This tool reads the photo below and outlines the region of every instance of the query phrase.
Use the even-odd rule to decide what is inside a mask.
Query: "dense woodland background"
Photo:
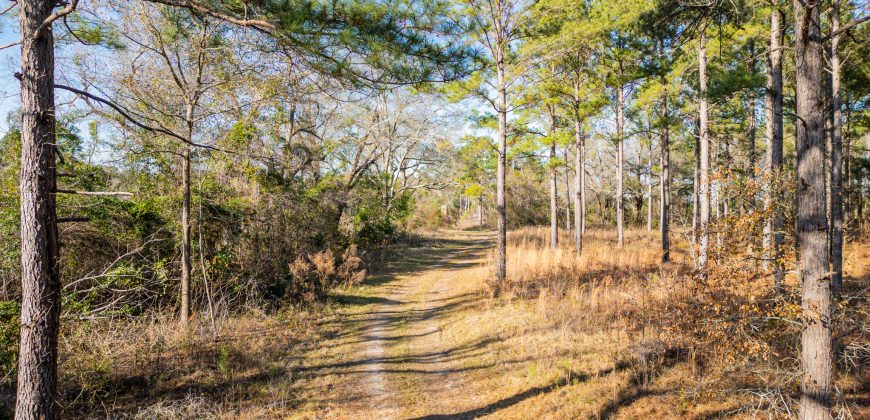
[[[507,268],[495,254],[487,268],[491,290],[479,299],[536,299],[548,292],[556,306],[572,287],[607,280],[612,293],[632,293],[666,278],[682,286],[668,297],[649,295],[654,309],[600,315],[602,324],[626,320],[628,331],[656,331],[666,337],[640,352],[692,362],[695,377],[717,377],[734,392],[764,386],[771,415],[792,415],[799,399],[801,311],[798,185],[799,135],[796,8],[781,2],[586,1],[318,2],[198,2],[200,9],[167,2],[95,0],[60,4],[77,8],[54,21],[57,212],[62,337],[73,337],[89,328],[178,322],[219,336],[226,321],[255,312],[274,316],[331,305],[330,290],[359,286],[388,261],[401,259],[405,248],[427,242],[438,229],[494,230],[502,220],[513,233],[506,243]],[[824,155],[811,163],[824,169],[826,244],[843,288],[835,284],[832,316],[826,320],[838,390],[825,390],[841,419],[866,415],[870,328],[867,321],[867,202],[870,186],[870,28],[866,1],[810,2],[823,42]],[[0,366],[5,406],[13,410],[22,288],[21,194],[22,118],[18,110],[9,113],[0,143]],[[100,402],[118,397],[113,364],[83,366],[81,376],[70,371],[61,352],[60,404],[69,414],[96,415]],[[591,269],[608,252],[623,252],[623,237],[638,259]],[[12,1],[0,28],[14,34],[19,4]],[[550,248],[575,254],[543,255],[536,265],[521,257]],[[505,218],[499,218],[499,182],[504,188]],[[247,21],[259,16],[272,26]]]

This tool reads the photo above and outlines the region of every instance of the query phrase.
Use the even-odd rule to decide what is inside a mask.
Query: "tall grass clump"
[[[561,232],[556,250],[549,247],[549,228],[527,227],[509,233],[508,246],[508,299],[536,300],[537,309],[555,323],[589,333],[611,331],[623,345],[614,363],[640,363],[646,366],[651,359],[660,365],[684,364],[690,374],[686,383],[705,390],[707,396],[743,396],[739,410],[763,409],[777,415],[795,408],[799,390],[798,346],[800,330],[799,282],[794,274],[787,275],[784,287],[777,289],[768,273],[762,271],[753,250],[756,238],[731,234],[712,249],[714,257],[706,280],[695,275],[689,235],[672,234],[677,240],[671,262],[661,265],[657,232],[628,231],[624,248],[617,247],[614,231],[593,229],[585,233],[583,253],[579,255],[574,251],[571,233]],[[847,413],[861,389],[860,370],[854,367],[870,365],[867,288],[870,284],[866,267],[870,255],[860,243],[849,247],[846,253],[850,260],[865,263],[846,267],[846,285],[835,321],[840,394],[840,412]],[[743,226],[756,223],[734,217],[713,226],[714,231],[727,229],[726,223]],[[793,267],[794,250],[786,252],[786,267]]]

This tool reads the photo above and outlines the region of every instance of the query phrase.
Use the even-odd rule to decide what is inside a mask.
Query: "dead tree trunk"
[[[766,111],[766,171],[770,182],[765,188],[765,208],[770,214],[765,223],[763,238],[764,258],[762,267],[766,269],[772,265],[775,282],[777,288],[781,287],[784,270],[782,264],[783,226],[783,218],[779,204],[782,199],[781,190],[783,154],[783,99],[782,54],[781,43],[783,35],[781,24],[781,13],[778,9],[771,12],[770,23],[771,28],[769,50],[767,62],[767,75],[765,107]]]
[[[60,306],[60,291],[59,254],[55,196],[56,186],[55,156],[56,150],[54,88],[54,39],[50,25],[40,31],[40,27],[52,13],[56,1],[34,0],[19,2],[19,16],[21,37],[21,80],[20,89],[21,130],[20,211],[21,233],[21,292],[20,333],[15,416],[20,419],[52,419],[58,417],[55,399],[57,383],[57,352]]]
[[[706,277],[707,269],[709,246],[709,227],[711,211],[710,170],[710,143],[708,123],[709,116],[707,94],[706,53],[706,37],[702,28],[700,36],[698,50],[700,91],[699,96],[699,103],[700,165],[699,177],[700,195],[700,231],[698,265],[701,277]]]
[[[804,419],[829,418],[832,384],[831,290],[828,275],[829,266],[826,232],[827,227],[825,193],[824,154],[825,141],[824,130],[822,43],[820,31],[820,2],[816,0],[794,0],[795,19],[796,101],[797,193],[797,233],[800,252],[800,276],[802,284],[801,298],[804,324],[801,337],[802,392],[799,416]]]

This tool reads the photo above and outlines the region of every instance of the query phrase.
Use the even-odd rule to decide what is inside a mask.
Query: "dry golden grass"
[[[188,331],[180,329],[175,318],[158,317],[127,320],[104,320],[70,323],[62,337],[60,352],[61,386],[65,401],[65,416],[99,418],[123,415],[138,418],[235,418],[242,412],[253,411],[260,414],[284,413],[292,409],[295,400],[289,389],[294,377],[288,374],[288,354],[304,351],[314,336],[314,320],[328,315],[327,309],[321,308],[317,312],[292,309],[279,314],[250,313],[217,320],[218,332],[213,331],[208,320],[197,318]]]
[[[794,408],[797,330],[793,322],[795,293],[772,297],[770,281],[758,276],[725,265],[705,284],[693,279],[687,244],[678,242],[670,264],[660,264],[656,232],[628,231],[624,249],[617,248],[612,230],[590,230],[585,237],[583,256],[576,257],[570,236],[563,233],[558,250],[548,250],[548,229],[528,228],[509,233],[509,294],[491,299],[488,288],[492,273],[491,233],[452,231],[402,249],[402,256],[361,286],[333,291],[334,304],[289,310],[280,315],[253,314],[221,320],[217,338],[203,318],[190,334],[176,330],[172,319],[77,324],[64,334],[62,363],[68,413],[86,417],[127,414],[143,418],[365,418],[437,416],[512,418],[683,418],[787,416]],[[864,241],[846,247],[847,294],[838,327],[856,327],[842,340],[845,356],[836,382],[843,394],[838,400],[838,412],[858,419],[867,416],[867,288],[870,284],[870,249]]]
[[[575,256],[572,239],[563,233],[558,250],[549,249],[549,229],[527,228],[510,233],[508,242],[509,314],[527,313],[532,318],[521,321],[510,349],[527,348],[529,342],[536,343],[535,350],[517,356],[530,360],[551,359],[550,353],[567,357],[562,362],[574,366],[580,359],[571,357],[578,349],[611,366],[629,365],[631,372],[609,399],[584,403],[584,410],[565,412],[559,398],[551,399],[552,406],[540,401],[532,405],[543,414],[556,412],[584,418],[603,414],[631,417],[704,417],[723,415],[742,416],[760,412],[782,417],[794,412],[798,384],[797,345],[799,334],[799,304],[796,277],[789,275],[785,294],[774,293],[771,279],[757,273],[741,254],[731,260],[725,251],[712,268],[710,279],[702,283],[693,278],[687,244],[678,242],[672,263],[660,264],[656,233],[629,231],[624,249],[616,246],[613,231],[593,230],[587,233],[582,257]],[[870,260],[865,242],[847,246],[845,274],[847,285],[834,333],[843,335],[844,356],[838,378],[837,412],[845,416],[867,414],[867,372],[857,365],[869,363],[867,289],[870,283],[867,267]],[[558,339],[540,337],[544,333],[528,331],[558,331]],[[512,318],[504,314],[491,320],[502,324]],[[473,328],[487,329],[486,323],[475,321]],[[587,364],[584,373],[595,372],[596,367]],[[599,336],[598,341],[590,346],[588,338]],[[592,387],[599,391],[604,385]]]

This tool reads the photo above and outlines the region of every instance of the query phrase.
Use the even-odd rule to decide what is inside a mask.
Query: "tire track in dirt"
[[[468,355],[468,349],[452,347],[442,336],[442,328],[448,317],[477,300],[477,296],[465,295],[457,286],[478,268],[491,242],[488,236],[462,233],[433,247],[407,248],[403,260],[386,267],[384,274],[376,275],[363,287],[337,291],[335,300],[348,304],[339,308],[336,316],[323,321],[324,339],[313,352],[306,356],[300,370],[307,379],[299,382],[305,406],[299,418],[399,419],[427,413],[451,411],[457,407],[445,407],[444,401],[450,401],[462,391],[463,375],[461,359]]]
[[[482,262],[482,254],[489,246],[489,241],[463,241],[463,245],[430,266],[426,271],[405,279],[395,293],[385,296],[389,300],[402,302],[401,316],[392,318],[391,333],[383,338],[390,340],[388,348],[392,361],[400,361],[400,369],[392,370],[387,379],[392,381],[391,386],[403,414],[449,411],[456,408],[444,406],[444,402],[457,400],[456,395],[462,391],[464,375],[461,369],[457,369],[455,357],[458,349],[451,348],[442,335],[442,325],[447,315],[473,303],[475,297],[462,294],[454,287]],[[377,330],[380,326],[376,323],[372,326]]]

